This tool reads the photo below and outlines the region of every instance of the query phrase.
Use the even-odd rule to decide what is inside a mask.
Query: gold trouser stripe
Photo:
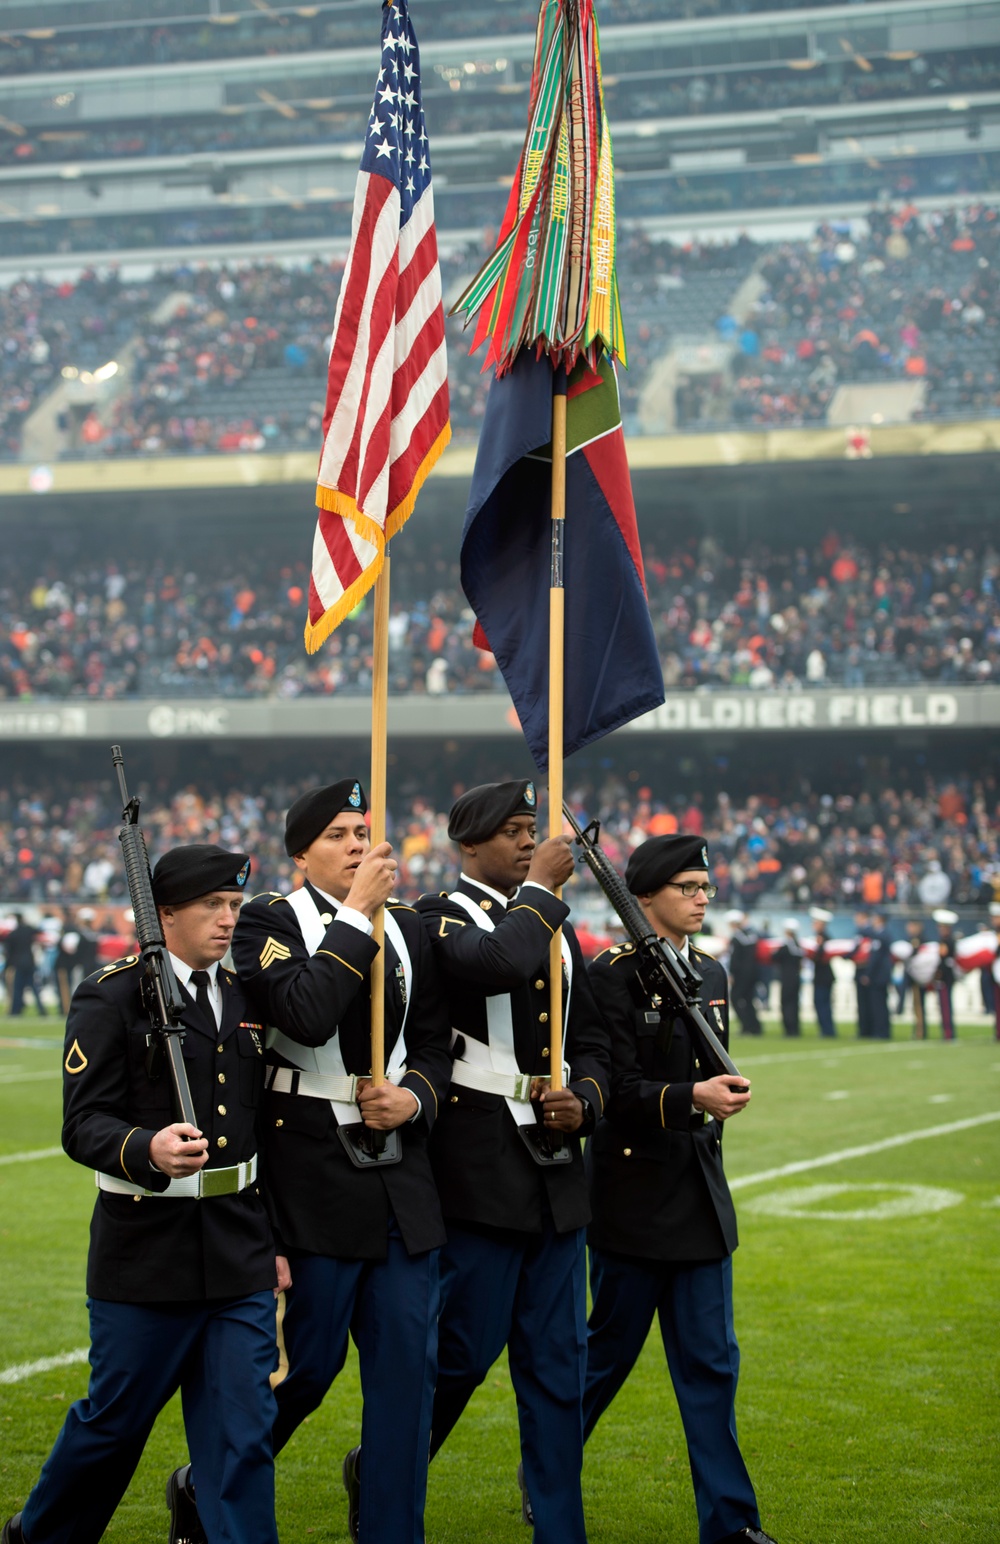
[[[591,1082],[597,1091],[601,1102],[601,1114],[603,1114],[604,1106],[604,1102],[603,1095],[600,1088],[595,1079],[589,1076],[575,1081],[586,1082]]]
[[[665,1119],[663,1107],[663,1102],[665,1094],[670,1085],[666,1083],[661,1091],[660,1100],[660,1106],[661,1124],[665,1130]]]
[[[517,909],[527,909],[537,916],[543,923],[551,934],[554,934],[555,930],[535,908],[530,906],[525,903],[521,903],[517,906],[511,907],[509,913]]]
[[[407,1068],[407,1075],[415,1075],[421,1078],[427,1085],[434,1099],[435,1107],[435,1118],[437,1115],[439,1106],[436,1093],[428,1078],[417,1069],[413,1068]]]
[[[124,1163],[124,1150],[131,1135],[143,1128],[133,1127],[127,1134],[121,1148],[119,1160],[121,1168],[131,1183],[138,1183],[129,1172]]]
[[[323,954],[335,959],[353,973],[361,979],[365,979],[364,974],[337,955],[331,951],[321,949],[316,951],[317,954]]]

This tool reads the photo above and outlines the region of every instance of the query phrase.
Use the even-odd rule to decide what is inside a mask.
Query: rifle
[[[600,822],[596,819],[582,829],[565,802],[563,811],[585,860],[622,923],[635,948],[640,984],[649,997],[661,1000],[670,1015],[682,1018],[694,1036],[715,1074],[723,1073],[743,1077],[702,1012],[699,1000],[703,979],[697,968],[666,939],[656,935],[638,903],[599,845]],[[661,1048],[665,1050],[669,1042],[669,1017],[661,1032]]]
[[[130,897],[143,968],[141,987],[143,1001],[153,1029],[147,1040],[146,1070],[151,1079],[158,1077],[161,1058],[165,1057],[172,1085],[178,1120],[199,1128],[182,1051],[184,1034],[181,1019],[186,1003],[175,974],[163,936],[153,896],[149,861],[143,833],[138,823],[140,800],[127,794],[121,746],[113,745],[112,752],[123,808],[119,840],[122,846]]]

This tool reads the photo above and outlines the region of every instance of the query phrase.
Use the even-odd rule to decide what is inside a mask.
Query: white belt
[[[475,1066],[460,1058],[453,1063],[451,1082],[459,1086],[523,1103],[529,1103],[531,1098],[531,1084],[537,1078],[547,1083],[549,1074],[528,1074],[522,1073],[515,1075],[500,1072],[481,1066]],[[570,1067],[564,1063],[564,1081],[568,1081]]]
[[[265,1070],[265,1085],[270,1091],[287,1094],[295,1094],[347,1103],[356,1102],[359,1077],[351,1074],[340,1075],[313,1073],[294,1068],[268,1065]]]
[[[356,1103],[358,1087],[363,1081],[370,1081],[371,1074],[354,1075],[346,1074],[341,1075],[312,1073],[296,1068],[268,1065],[265,1070],[265,1087],[274,1092],[318,1098],[344,1103]],[[386,1081],[398,1085],[406,1074],[406,1068],[399,1068],[386,1073]]]
[[[164,1191],[152,1191],[99,1171],[95,1173],[96,1186],[103,1191],[136,1197],[192,1198],[199,1199],[239,1193],[255,1181],[257,1170],[257,1154],[250,1159],[226,1168],[205,1168],[189,1176],[172,1179]]]

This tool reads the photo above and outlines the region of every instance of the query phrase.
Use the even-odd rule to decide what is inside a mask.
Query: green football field
[[[1000,1538],[998,1371],[1000,1188],[1000,1047],[983,1027],[961,1029],[957,1042],[821,1043],[809,1029],[800,1043],[783,1041],[773,1024],[761,1042],[737,1041],[735,1055],[755,1087],[752,1105],[726,1132],[727,1166],[739,1211],[742,1243],[735,1260],[737,1329],[744,1358],[738,1411],[742,1446],[757,1488],[765,1524],[782,1544],[848,1544],[852,1541],[985,1541]],[[0,1024],[0,1521],[22,1503],[59,1429],[68,1404],[86,1389],[84,1268],[94,1178],[58,1153],[60,1123],[59,1022],[26,1018]],[[697,1530],[684,1444],[659,1342],[653,1334],[631,1380],[588,1445],[583,1486],[592,1544],[696,1544]],[[431,1471],[427,1523],[429,1544],[524,1544],[514,1476],[518,1457],[515,1410],[506,1367],[499,1363]],[[358,1433],[360,1399],[356,1363],[351,1363],[321,1410],[293,1439],[277,1467],[279,1529],[285,1541],[348,1539],[339,1463]],[[122,1544],[146,1544],[166,1537],[165,1476],[186,1454],[177,1400],[165,1412],[107,1537]]]

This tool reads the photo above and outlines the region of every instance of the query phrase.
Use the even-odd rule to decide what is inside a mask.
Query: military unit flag
[[[383,565],[385,544],[409,518],[422,483],[450,439],[446,352],[428,143],[421,101],[418,47],[404,0],[393,0],[382,7],[381,64],[356,188],[350,251],[339,295],[333,333],[316,500],[319,511],[314,542],[305,643],[314,652],[373,585]]]
[[[567,756],[664,701],[662,673],[649,612],[614,366],[606,357],[593,372],[582,359],[568,380],[566,482],[564,752]],[[491,383],[480,439],[461,549],[462,585],[479,622],[474,641],[494,651],[533,757],[540,770],[548,767],[548,607],[551,535],[551,446],[548,439],[554,376],[550,362],[522,350],[510,371]]]

